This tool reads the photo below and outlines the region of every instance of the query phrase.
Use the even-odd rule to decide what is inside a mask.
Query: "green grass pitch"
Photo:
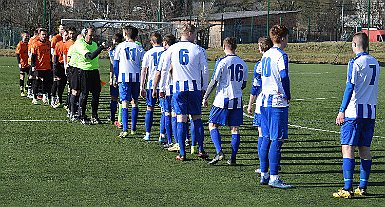
[[[156,141],[145,142],[141,139],[143,134],[145,106],[141,100],[138,135],[134,138],[122,140],[117,138],[120,131],[106,122],[109,104],[108,87],[104,87],[101,95],[100,115],[105,124],[97,126],[83,126],[78,123],[67,122],[64,109],[53,109],[49,107],[32,105],[30,99],[19,97],[17,59],[1,57],[0,65],[0,206],[11,206],[209,206],[381,206],[385,206],[385,125],[384,121],[385,107],[385,73],[381,74],[375,137],[372,144],[373,164],[369,187],[370,196],[360,199],[345,200],[332,198],[331,194],[343,185],[338,128],[335,124],[335,118],[342,98],[346,76],[346,66],[290,64],[292,96],[289,118],[289,142],[285,143],[282,152],[282,166],[281,177],[290,184],[297,185],[296,189],[287,190],[273,189],[259,185],[259,180],[254,172],[258,163],[257,154],[257,131],[251,125],[251,118],[244,117],[245,124],[241,129],[241,142],[237,166],[227,166],[224,161],[215,166],[209,166],[206,161],[200,160],[189,154],[187,163],[174,161],[176,154],[160,149]],[[222,128],[225,154],[230,155],[230,134],[228,128]],[[206,124],[205,132],[206,148],[212,159],[215,152]],[[101,75],[103,80],[108,82],[107,60],[101,60]],[[20,121],[12,122],[9,120],[64,120],[47,122]],[[207,122],[209,109],[204,109],[203,120]],[[244,101],[248,102],[249,88],[245,90]],[[158,127],[155,123],[153,138],[157,138]],[[357,162],[355,178],[357,183],[359,166]],[[249,63],[250,79],[251,80],[253,64]],[[213,68],[212,61],[209,68]]]

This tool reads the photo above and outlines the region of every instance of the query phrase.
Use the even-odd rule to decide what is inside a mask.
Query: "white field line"
[[[0,120],[0,122],[67,122],[67,120]]]
[[[331,133],[340,134],[340,132],[338,131],[329,130],[325,129],[320,129],[308,127],[298,125],[288,124],[288,126],[301,129],[306,129],[312,131],[324,132]],[[245,113],[243,113],[243,116],[251,119],[254,119],[254,117]],[[384,136],[374,136],[372,137],[379,138],[385,138]],[[246,107],[248,106],[244,106],[244,108]]]

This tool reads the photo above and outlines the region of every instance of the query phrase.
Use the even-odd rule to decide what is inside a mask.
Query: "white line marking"
[[[68,120],[0,120],[0,122],[65,122]]]

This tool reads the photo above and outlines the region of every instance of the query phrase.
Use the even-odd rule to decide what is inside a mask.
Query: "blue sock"
[[[111,121],[113,121],[114,123],[115,119],[115,115],[117,111],[117,107],[118,103],[117,101],[111,100],[110,103],[110,113],[111,119],[110,117]]]
[[[213,142],[216,149],[216,152],[217,154],[222,150],[221,145],[221,138],[218,128],[215,128],[211,130],[210,131],[211,138]]]
[[[194,133],[195,134],[195,138],[198,144],[198,149],[203,152],[204,150],[204,130],[203,123],[201,119],[198,119],[193,121],[194,128],[194,132],[192,132],[192,134]]]
[[[191,144],[192,146],[196,146],[197,145],[196,134],[195,134],[196,132],[195,131],[194,122],[191,118],[190,121],[190,131],[191,137],[190,135],[191,139]]]
[[[172,132],[174,137],[175,143],[178,143],[177,130],[177,117],[172,116],[171,120],[172,122],[171,121],[172,127]]]
[[[269,155],[268,155],[270,170],[270,175],[278,175],[279,168],[281,159],[281,149],[283,142],[283,141],[276,140],[272,140],[270,146]]]
[[[131,117],[132,127],[131,129],[132,131],[136,131],[137,120],[138,118],[139,108],[137,107],[133,107],[131,113]]]
[[[160,122],[160,134],[165,134],[166,133],[165,124],[165,117],[164,112],[161,113]]]
[[[229,158],[234,159],[236,158],[236,155],[238,151],[240,143],[240,134],[232,134],[232,139],[231,143],[232,149],[231,157]]]
[[[343,158],[343,165],[342,165],[344,181],[344,189],[347,190],[352,190],[353,181],[353,177],[355,164],[355,160],[353,159],[347,158]]]
[[[370,173],[371,170],[372,160],[367,160],[361,159],[360,170],[360,183],[359,188],[362,189],[366,189],[367,186]]]
[[[128,131],[128,109],[126,108],[122,108],[122,119],[123,131]]]
[[[151,131],[152,126],[153,122],[153,111],[147,110],[146,109],[145,120],[145,128],[147,133],[150,133]]]
[[[167,138],[168,140],[168,144],[171,144],[172,142],[172,128],[171,117],[170,115],[166,116],[165,114],[165,126]]]
[[[258,148],[257,146],[258,156],[260,153],[260,151],[263,140],[263,137],[258,137]]]
[[[185,156],[186,155],[185,148],[185,144],[186,134],[188,127],[188,123],[182,122],[177,122],[177,134],[180,150],[180,154],[181,156]]]
[[[261,172],[267,173],[268,172],[269,162],[268,153],[269,155],[270,143],[271,143],[270,138],[266,137],[264,137],[261,146],[259,157],[260,162],[260,166]]]

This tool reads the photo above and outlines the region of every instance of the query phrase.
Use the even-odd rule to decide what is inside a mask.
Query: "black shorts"
[[[81,78],[80,77],[81,87],[81,92],[84,93],[86,92],[99,93],[101,92],[101,86],[100,79],[99,70],[80,70],[80,74]]]
[[[59,63],[55,65],[57,66],[56,67],[53,72],[54,77],[58,77],[62,79],[65,77],[65,72],[64,65],[63,63]]]
[[[34,73],[35,76],[39,78],[43,78],[45,80],[49,80],[51,78],[52,80],[52,71],[50,70],[35,70]]]
[[[20,74],[21,74],[25,73],[30,74],[30,68],[31,68],[29,65],[28,67],[22,68],[20,68]]]
[[[80,69],[76,67],[69,66],[69,71],[68,75],[69,85],[71,89],[75,90],[79,90],[81,89],[80,78]]]

